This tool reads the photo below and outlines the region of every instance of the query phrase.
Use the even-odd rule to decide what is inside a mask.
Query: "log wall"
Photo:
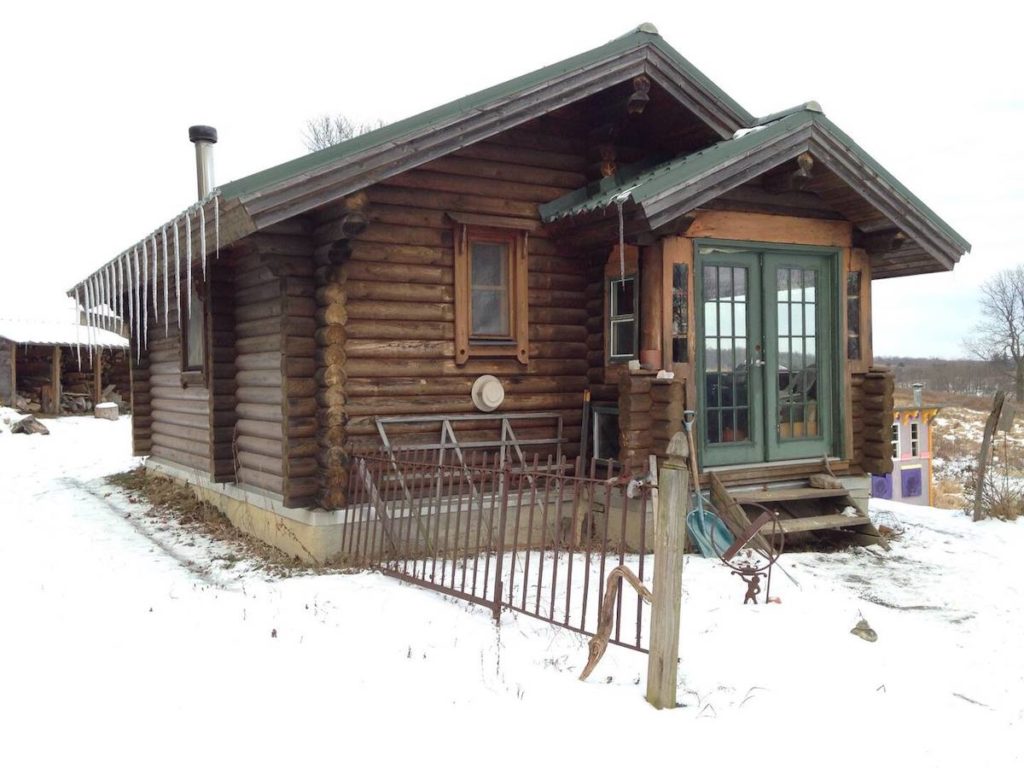
[[[301,221],[279,225],[246,239],[247,253],[240,257],[235,275],[234,310],[235,457],[237,481],[280,496],[286,506],[304,506],[313,502],[316,491],[316,414],[314,289],[311,241]]]
[[[587,160],[582,141],[519,128],[366,189],[366,230],[347,238],[347,257],[321,289],[333,291],[331,303],[344,293],[344,333],[332,330],[329,318],[321,317],[317,333],[330,334],[344,364],[345,424],[330,434],[349,452],[380,444],[374,418],[387,415],[476,414],[470,395],[473,382],[480,374],[493,374],[501,380],[507,396],[499,412],[553,411],[562,415],[569,456],[578,452],[583,390],[588,381],[588,307],[582,299],[587,286],[586,261],[543,233],[536,207],[583,184]],[[453,224],[447,212],[510,217],[532,222],[528,240],[528,294],[529,364],[510,358],[471,357],[463,366],[455,364]],[[438,435],[437,424],[394,426],[388,430],[401,443]],[[516,425],[519,437],[551,436],[550,422]],[[459,435],[467,439],[495,439],[496,424]],[[318,225],[325,231],[345,210],[324,211]],[[321,378],[330,371],[325,358]]]
[[[209,475],[214,454],[211,445],[210,422],[210,390],[201,374],[192,373],[183,377],[181,334],[179,328],[179,314],[183,319],[188,311],[184,309],[188,287],[183,281],[181,287],[182,313],[174,305],[169,310],[165,329],[162,311],[158,321],[151,305],[149,309],[148,344],[139,362],[137,352],[133,352],[133,413],[136,420],[136,454],[145,453],[195,470],[205,476]],[[149,419],[150,450],[144,450],[147,435],[139,429]],[[199,311],[194,305],[192,311]]]
[[[0,339],[0,405],[13,405],[13,401],[15,386],[15,358],[16,354],[14,342],[4,339]]]
[[[865,472],[876,474],[886,474],[893,471],[891,440],[891,430],[894,419],[894,380],[892,372],[883,367],[872,367],[865,373],[855,373],[851,377],[853,452],[852,460]]]

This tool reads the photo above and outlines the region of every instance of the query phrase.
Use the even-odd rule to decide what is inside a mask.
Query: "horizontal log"
[[[371,203],[403,205],[432,208],[442,211],[455,211],[527,217],[537,216],[536,204],[502,197],[483,196],[472,194],[448,193],[435,190],[415,184],[408,187],[402,186],[407,173],[375,185],[366,191]]]
[[[350,417],[416,414],[478,413],[471,400],[467,397],[435,395],[429,398],[415,397],[350,398],[346,406],[346,411]],[[579,407],[582,403],[582,393],[570,394],[536,394],[508,395],[502,406],[503,411],[509,412],[535,410],[540,411]]]
[[[208,459],[210,455],[210,447],[208,439],[199,441],[181,438],[158,432],[152,432],[152,441],[154,446],[161,446],[191,455]]]
[[[240,338],[234,345],[234,351],[238,354],[270,353],[273,350],[281,349],[281,330],[280,328],[274,333],[268,334],[265,336],[253,336],[246,338]]]
[[[453,284],[437,285],[409,284],[361,281],[350,281],[347,285],[349,305],[358,300],[375,301],[382,301],[444,303],[450,303],[454,301],[454,288]]]
[[[276,387],[279,391],[283,383],[282,373],[279,366],[275,369],[263,369],[241,370],[236,373],[235,380],[239,387]]]
[[[236,395],[238,404],[246,403],[249,404],[281,404],[283,399],[282,389],[280,387],[266,386],[240,386],[237,391]]]
[[[283,461],[281,457],[273,457],[247,451],[240,450],[237,453],[238,464],[241,470],[249,469],[275,476],[284,477]]]
[[[152,412],[156,415],[161,411],[191,414],[200,414],[207,415],[209,412],[209,404],[206,399],[200,400],[167,399],[163,398],[154,398],[151,403]]]
[[[452,268],[454,261],[453,249],[445,247],[416,246],[362,242],[355,242],[350,245],[348,258],[350,262],[383,263],[398,265],[430,266]]]
[[[396,264],[381,262],[349,261],[341,269],[349,281],[420,283],[430,285],[453,284],[454,278],[453,268],[426,265]]]
[[[454,342],[454,323],[447,322],[383,320],[361,321],[350,319],[346,325],[347,339],[412,340],[448,340]]]
[[[258,370],[281,370],[282,355],[280,351],[269,351],[241,354],[237,355],[235,361],[235,366],[238,372]]]
[[[284,483],[282,476],[260,471],[253,468],[245,467],[240,467],[236,472],[237,482],[279,495],[282,493]]]
[[[148,452],[152,457],[165,459],[179,465],[194,469],[207,476],[210,466],[210,458],[197,455],[189,452],[177,450],[164,445],[160,445],[150,442],[136,440],[134,446],[136,451]]]
[[[346,391],[351,398],[368,397],[432,396],[437,395],[469,396],[476,376],[445,376],[428,378],[423,377],[393,378],[349,378],[345,385]],[[585,384],[582,376],[553,377],[549,376],[505,376],[499,378],[508,394],[543,393],[581,393]]]
[[[433,303],[423,302],[349,300],[346,306],[349,320],[386,320],[409,321],[441,321],[450,322],[454,320],[454,304],[442,302]]]
[[[328,325],[318,328],[314,336],[315,343],[322,347],[326,347],[339,345],[343,345],[347,337],[344,325]]]
[[[309,356],[314,354],[318,346],[315,339],[309,336],[287,336],[283,337],[282,350],[287,357],[302,356]]]
[[[151,431],[154,434],[159,434],[203,444],[210,442],[212,436],[208,427],[201,427],[181,426],[161,420],[152,424]],[[230,438],[230,428],[228,434]]]
[[[280,460],[284,453],[284,441],[281,439],[277,439],[244,435],[239,435],[235,441],[236,448],[239,452],[252,453]]]
[[[383,368],[377,358],[354,358],[347,361],[346,372],[349,377],[378,377],[382,378],[420,376],[426,377],[456,375],[474,375],[491,374],[496,376],[511,375],[584,375],[589,368],[584,360],[562,359],[532,359],[525,367],[514,359],[494,359],[472,358],[463,365],[456,365],[453,359],[391,359]]]

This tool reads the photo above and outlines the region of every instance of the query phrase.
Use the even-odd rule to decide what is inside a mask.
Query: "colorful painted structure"
[[[932,423],[942,408],[935,406],[923,407],[919,385],[915,385],[915,401],[914,405],[895,408],[892,429],[892,448],[893,468],[890,473],[871,475],[871,497],[888,499],[919,505],[932,505]]]

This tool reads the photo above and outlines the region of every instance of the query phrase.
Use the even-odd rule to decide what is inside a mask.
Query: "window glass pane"
[[[612,281],[611,301],[611,314],[614,316],[621,316],[632,315],[634,311],[634,299],[633,295],[634,287],[634,278],[627,278],[623,280],[616,280]]]
[[[635,356],[634,339],[634,334],[635,322],[631,319],[625,320],[616,320],[611,322],[611,356]]]
[[[472,294],[472,319],[471,332],[475,335],[506,336],[510,335],[507,305],[507,297],[505,292],[499,290],[474,288]]]
[[[188,318],[186,352],[186,369],[199,370],[203,368],[205,354],[204,323],[203,325],[204,305],[194,284],[191,288],[191,314]]]
[[[848,359],[860,359],[861,355],[860,332],[860,311],[861,305],[860,301],[861,271],[847,273],[847,353]]]
[[[675,363],[688,362],[688,264],[674,264],[672,278],[673,282],[672,295],[672,358]]]
[[[471,314],[470,331],[472,335],[491,336],[511,336],[509,296],[509,246],[505,243],[473,242],[471,248]]]

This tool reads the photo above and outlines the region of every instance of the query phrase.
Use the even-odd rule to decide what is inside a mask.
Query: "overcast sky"
[[[302,124],[316,114],[341,112],[358,121],[392,121],[592,48],[649,20],[666,40],[754,115],[763,115],[815,98],[825,113],[974,245],[953,273],[875,282],[875,354],[962,357],[961,339],[976,319],[977,286],[995,271],[1024,261],[1018,232],[1024,212],[1024,55],[1012,3],[780,2],[512,3],[414,3],[209,2],[15,3],[5,9],[0,56],[5,117],[0,123],[3,145],[0,316],[53,314],[67,288],[190,204],[195,198],[194,154],[187,127],[200,122],[217,127],[216,181],[235,179],[302,154]]]

